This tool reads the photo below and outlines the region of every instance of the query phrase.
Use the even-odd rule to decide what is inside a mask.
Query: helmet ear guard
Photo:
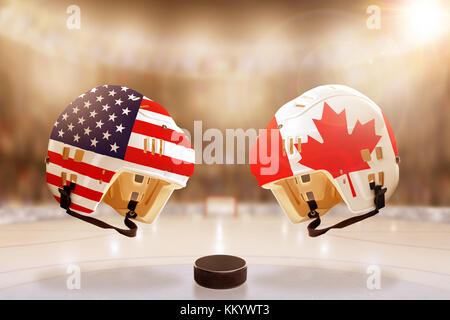
[[[378,213],[380,209],[385,206],[385,195],[386,189],[372,181],[369,184],[370,189],[374,191],[374,199],[375,209],[365,214],[349,218],[329,227],[322,229],[317,229],[321,222],[320,217],[326,214],[330,209],[343,200],[340,194],[325,172],[315,171],[314,172],[298,175],[284,179],[269,184],[265,187],[270,188],[280,205],[293,223],[303,222],[311,219],[315,219],[308,225],[308,232],[311,237],[316,237],[321,235],[332,229],[345,227],[368,218]]]
[[[137,225],[129,219],[131,218],[146,223],[150,223],[154,221],[170,197],[176,185],[160,179],[127,171],[123,171],[116,174],[116,177],[110,186],[103,199],[105,203],[109,205],[125,218],[124,223],[130,229],[128,230],[115,227],[95,218],[79,214],[70,210],[71,200],[70,196],[73,190],[77,187],[76,182],[71,182],[63,187],[58,189],[60,194],[60,206],[65,209],[68,214],[84,221],[105,229],[113,229],[122,234],[129,237],[135,237],[137,230]]]
[[[270,183],[266,187],[270,189],[279,203],[293,223],[303,222],[309,220],[308,214],[311,211],[308,205],[308,201],[315,201],[317,205],[316,212],[321,216],[325,214],[334,206],[342,201],[342,199],[338,191],[325,173],[321,171],[312,172],[301,174],[274,182]]]
[[[136,203],[134,210],[136,214],[136,220],[146,223],[152,223],[161,211],[177,185],[160,179],[145,175],[128,171],[123,171],[117,174],[117,178],[113,182],[104,196],[103,201],[114,209],[124,217],[129,210],[128,204],[131,200]]]
[[[62,188],[58,188],[60,195],[60,207],[66,210],[66,213],[74,217],[104,229],[114,229],[119,233],[128,237],[135,237],[138,228],[136,224],[129,219],[135,217],[134,209],[136,205],[131,201],[128,206],[129,210],[125,215],[124,223],[129,229],[124,229],[118,228],[100,220],[90,216],[86,216],[70,210],[70,206],[72,202],[71,197],[71,193],[76,187],[76,183],[70,181],[70,185],[66,185]]]

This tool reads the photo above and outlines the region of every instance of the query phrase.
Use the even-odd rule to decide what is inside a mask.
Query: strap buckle
[[[382,188],[382,186],[380,185],[375,185],[375,181],[371,181],[369,185],[371,190],[374,190],[375,195],[374,199],[374,203],[377,210],[382,208],[385,207],[385,194],[387,190],[387,188]]]
[[[131,200],[130,200],[127,207],[129,210],[129,212],[127,212],[126,216],[133,219],[137,217],[137,213],[135,211],[136,207],[138,203],[137,201]]]
[[[319,207],[318,206],[315,200],[308,200],[307,203],[309,207],[310,211],[308,214],[308,217],[312,219],[315,218],[319,217],[319,215],[317,211],[315,210]]]
[[[68,209],[69,209],[71,204],[71,200],[70,196],[72,191],[75,190],[76,185],[74,182],[70,182],[70,184],[68,185],[63,186],[63,188],[58,188],[58,190],[60,193],[60,207],[67,210]]]

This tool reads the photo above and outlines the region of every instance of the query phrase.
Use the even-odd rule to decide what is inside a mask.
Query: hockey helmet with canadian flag
[[[127,236],[135,236],[137,227],[131,219],[150,224],[159,214],[174,190],[184,187],[194,170],[195,153],[186,135],[176,124],[171,116],[162,106],[136,91],[123,86],[105,85],[94,88],[81,95],[69,104],[56,121],[51,133],[46,160],[46,175],[47,183],[53,195],[63,208],[71,215],[100,227],[113,229]],[[86,214],[93,213],[102,200],[125,217],[125,223],[129,229],[119,229]]]
[[[333,228],[341,228],[375,215],[393,193],[399,180],[399,159],[394,134],[386,118],[379,107],[370,99],[354,89],[341,85],[324,85],[310,90],[282,106],[277,112],[265,130],[262,130],[251,150],[251,171],[262,187],[271,190],[279,203],[292,222],[296,223],[314,219],[308,226],[309,236],[318,236]],[[316,229],[320,224],[320,217],[343,200],[352,213],[359,214],[328,228]]]

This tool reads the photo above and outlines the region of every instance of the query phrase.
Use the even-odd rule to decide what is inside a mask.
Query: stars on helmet
[[[135,119],[140,107],[140,102],[142,95],[126,87],[106,85],[91,89],[71,102],[66,109],[53,125],[52,139],[87,150],[91,150],[104,155],[122,159],[125,155],[131,132]]]
[[[89,135],[90,134],[92,130],[91,131],[90,127],[88,127],[84,129],[84,133],[85,135]]]
[[[109,132],[110,131],[107,131],[103,133],[103,139],[104,139],[108,140],[111,135]]]
[[[140,98],[136,96],[133,94],[129,95],[128,94],[128,99],[134,101],[136,101],[140,99]]]
[[[123,129],[124,129],[126,128],[121,125],[123,124],[118,125],[120,126],[116,126],[117,130],[116,128],[116,132],[118,132],[122,133]]]
[[[113,114],[109,115],[109,121],[113,121],[114,122],[117,117],[114,112]]]
[[[114,145],[110,145],[111,149],[110,151],[112,152],[116,152],[117,154],[117,151],[119,148],[115,142]]]
[[[96,147],[98,142],[95,137],[94,139],[90,139],[91,145],[92,146]]]

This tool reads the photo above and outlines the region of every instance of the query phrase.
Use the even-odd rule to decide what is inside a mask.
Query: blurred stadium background
[[[0,206],[45,204],[53,201],[46,187],[44,159],[51,128],[56,118],[67,104],[81,93],[101,84],[120,84],[134,89],[164,105],[180,126],[192,132],[194,120],[203,120],[203,129],[264,128],[281,105],[309,89],[322,84],[336,83],[348,85],[367,95],[379,105],[388,118],[395,132],[401,158],[400,183],[390,203],[403,205],[450,206],[450,120],[448,2],[427,2],[425,11],[410,1],[293,1],[271,2],[260,0],[234,1],[97,1],[0,1]],[[272,192],[259,188],[247,165],[203,165],[197,166],[187,188],[174,193],[170,202],[201,201],[210,194],[235,196],[240,202],[275,202]],[[70,30],[66,27],[67,7],[74,3],[81,7],[81,30]],[[366,24],[369,15],[366,10],[369,5],[378,5],[381,9],[381,29],[371,31]]]

